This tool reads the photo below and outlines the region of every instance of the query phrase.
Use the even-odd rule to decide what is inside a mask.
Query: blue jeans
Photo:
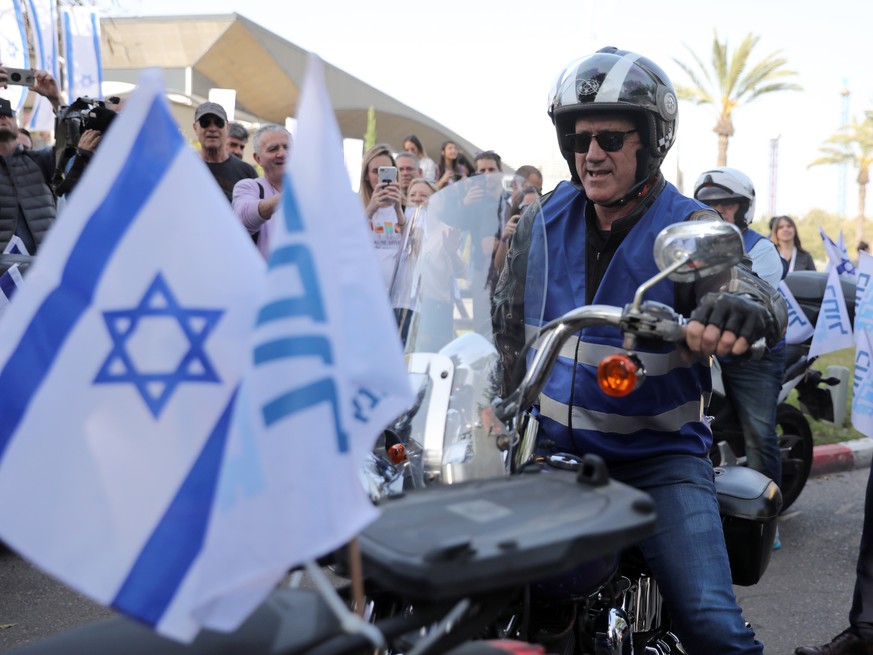
[[[729,561],[726,549],[715,489],[713,468],[709,458],[686,455],[669,455],[609,469],[613,478],[650,494],[654,500],[657,514],[656,534],[642,542],[640,546],[659,588],[673,623],[674,631],[691,655],[705,655],[762,654],[763,648],[746,625],[733,591]]]
[[[776,418],[779,393],[782,385],[785,365],[786,351],[784,347],[767,353],[759,360],[729,360],[721,362],[723,380],[726,393],[738,417],[744,436],[747,465],[767,476],[781,486],[782,478],[781,456],[776,431]]]

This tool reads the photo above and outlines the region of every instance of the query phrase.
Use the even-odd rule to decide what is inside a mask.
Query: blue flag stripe
[[[235,391],[193,466],[169,507],[142,550],[111,606],[154,626],[158,623],[172,600],[203,545],[216,489],[236,395]]]
[[[33,316],[21,339],[0,374],[0,460],[14,435],[32,398],[50,371],[65,340],[91,302],[97,285],[110,257],[146,202],[156,189],[177,152],[186,145],[163,99],[157,99],[149,109],[142,128],[134,141],[130,157],[126,160],[104,200],[88,221],[72,248],[64,268],[59,286],[49,293]]]

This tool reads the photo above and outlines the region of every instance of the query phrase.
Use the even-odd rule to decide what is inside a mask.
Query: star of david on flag
[[[825,248],[828,259],[827,271],[836,268],[838,275],[842,278],[854,280],[856,275],[856,271],[854,263],[849,258],[842,231],[840,231],[838,239],[836,243],[825,233],[821,226],[819,229]]]
[[[216,382],[220,381],[204,349],[205,341],[223,312],[219,310],[185,308],[180,306],[162,275],[158,274],[137,306],[131,309],[102,312],[114,347],[95,378],[94,382],[107,384],[130,383],[137,388],[153,415],[157,418],[177,386],[186,382]],[[141,323],[156,322],[171,323],[163,328],[172,330],[183,343],[177,344],[183,352],[177,363],[166,362],[163,371],[144,370],[151,358],[160,357],[168,349],[170,334],[160,341],[158,352],[141,353],[138,362],[130,348]]]

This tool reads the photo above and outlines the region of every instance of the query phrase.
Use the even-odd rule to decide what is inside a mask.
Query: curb
[[[815,446],[813,452],[813,460],[810,472],[810,477],[860,468],[870,467],[873,459],[873,439],[864,438],[833,444]]]

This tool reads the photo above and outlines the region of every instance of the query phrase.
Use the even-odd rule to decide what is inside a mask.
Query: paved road
[[[746,615],[764,644],[769,655],[790,655],[798,644],[822,643],[846,627],[846,618],[851,599],[855,563],[862,521],[864,491],[869,469],[863,468],[813,478],[788,514],[780,519],[783,548],[773,554],[770,566],[763,580],[754,587],[737,587],[737,593]],[[1,651],[55,632],[107,616],[109,612],[61,586],[9,553],[0,555],[0,627],[0,646]]]
[[[761,582],[753,587],[737,587],[736,591],[747,618],[752,624],[768,655],[791,655],[797,645],[819,644],[825,642],[848,626],[847,617],[851,602],[857,554],[863,518],[864,495],[869,469],[863,468],[811,478],[798,500],[779,521],[783,548],[772,555],[770,566]]]

